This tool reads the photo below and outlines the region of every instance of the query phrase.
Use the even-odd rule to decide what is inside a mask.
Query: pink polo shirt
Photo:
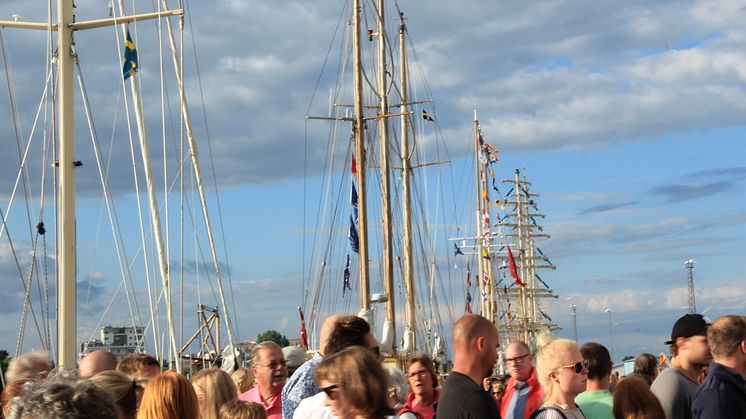
[[[254,402],[263,406],[267,414],[267,419],[282,419],[281,395],[279,393],[270,406],[265,404],[261,397],[258,386],[256,386],[239,396],[239,400]]]

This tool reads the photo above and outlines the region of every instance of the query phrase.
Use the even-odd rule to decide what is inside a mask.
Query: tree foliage
[[[258,334],[257,337],[257,343],[268,341],[276,342],[279,346],[284,347],[289,345],[289,341],[286,337],[275,330],[268,330]]]

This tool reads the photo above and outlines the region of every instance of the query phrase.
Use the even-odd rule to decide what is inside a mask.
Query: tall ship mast
[[[546,216],[539,212],[536,200],[538,195],[530,191],[531,185],[516,169],[512,179],[497,180],[494,167],[499,161],[497,149],[484,139],[475,111],[473,136],[476,188],[476,231],[474,236],[452,238],[456,256],[466,257],[466,298],[464,312],[480,314],[494,323],[497,327],[504,345],[520,339],[535,348],[536,336],[541,332],[555,330],[559,328],[547,314],[548,302],[558,297],[540,275],[541,270],[556,268],[538,246],[539,240],[549,238],[538,221]],[[509,191],[503,194],[500,187]]]
[[[355,0],[352,5],[340,56],[340,73],[331,94],[327,116],[307,116],[308,120],[332,120],[322,187],[325,206],[319,206],[314,247],[311,251],[308,284],[304,285],[302,311],[308,314],[310,348],[315,347],[316,330],[326,316],[333,314],[357,314],[369,321],[384,353],[398,359],[417,353],[425,352],[447,356],[441,337],[449,330],[454,313],[444,308],[450,296],[438,296],[442,291],[436,247],[447,245],[436,238],[437,228],[430,225],[444,225],[439,206],[426,203],[432,187],[430,180],[438,170],[440,144],[422,146],[423,130],[433,131],[437,142],[442,141],[431,110],[430,100],[416,100],[409,88],[423,82],[421,78],[411,76],[407,61],[408,34],[403,12],[385,13],[386,6],[382,0],[369,1]],[[350,133],[348,138],[334,138],[339,132]],[[400,18],[384,20],[386,15]]]
[[[508,211],[497,224],[503,231],[506,242],[510,242],[511,254],[502,257],[502,290],[498,282],[499,300],[502,304],[499,322],[502,341],[507,342],[518,340],[528,343],[530,347],[535,347],[537,335],[542,332],[558,330],[559,326],[546,313],[550,301],[558,297],[540,275],[543,270],[555,270],[556,268],[538,246],[538,240],[550,238],[538,221],[546,216],[539,211],[536,199],[540,195],[530,192],[531,184],[516,168],[513,179],[506,179],[501,182],[511,188],[502,203]],[[509,278],[513,280],[513,287],[507,284]]]

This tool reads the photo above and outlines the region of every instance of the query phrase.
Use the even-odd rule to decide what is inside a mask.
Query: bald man
[[[87,355],[80,361],[78,369],[80,378],[83,379],[87,379],[101,372],[106,371],[115,370],[117,366],[117,358],[113,353],[103,350],[97,350]]]
[[[453,328],[452,335],[455,353],[453,369],[446,380],[442,389],[437,414],[438,419],[491,419],[500,418],[496,405],[489,393],[485,392],[481,385],[483,378],[489,375],[497,358],[497,347],[499,343],[499,338],[497,330],[492,323],[482,316],[474,315],[465,315],[456,322]]]
[[[302,400],[322,391],[315,383],[315,372],[316,366],[320,363],[323,358],[330,335],[336,325],[343,317],[339,315],[332,315],[323,322],[320,332],[320,346],[319,350],[312,358],[301,365],[288,380],[282,392],[282,398],[283,418],[288,419],[292,418],[295,410]]]

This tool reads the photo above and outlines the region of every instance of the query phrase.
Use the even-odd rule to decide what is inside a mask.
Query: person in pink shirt
[[[249,401],[257,403],[263,406],[267,413],[267,419],[282,419],[282,412],[281,393],[287,379],[287,371],[286,362],[283,355],[282,348],[274,342],[266,341],[255,346],[252,352],[252,370],[255,380],[255,387],[240,395],[239,399],[245,401]]]

